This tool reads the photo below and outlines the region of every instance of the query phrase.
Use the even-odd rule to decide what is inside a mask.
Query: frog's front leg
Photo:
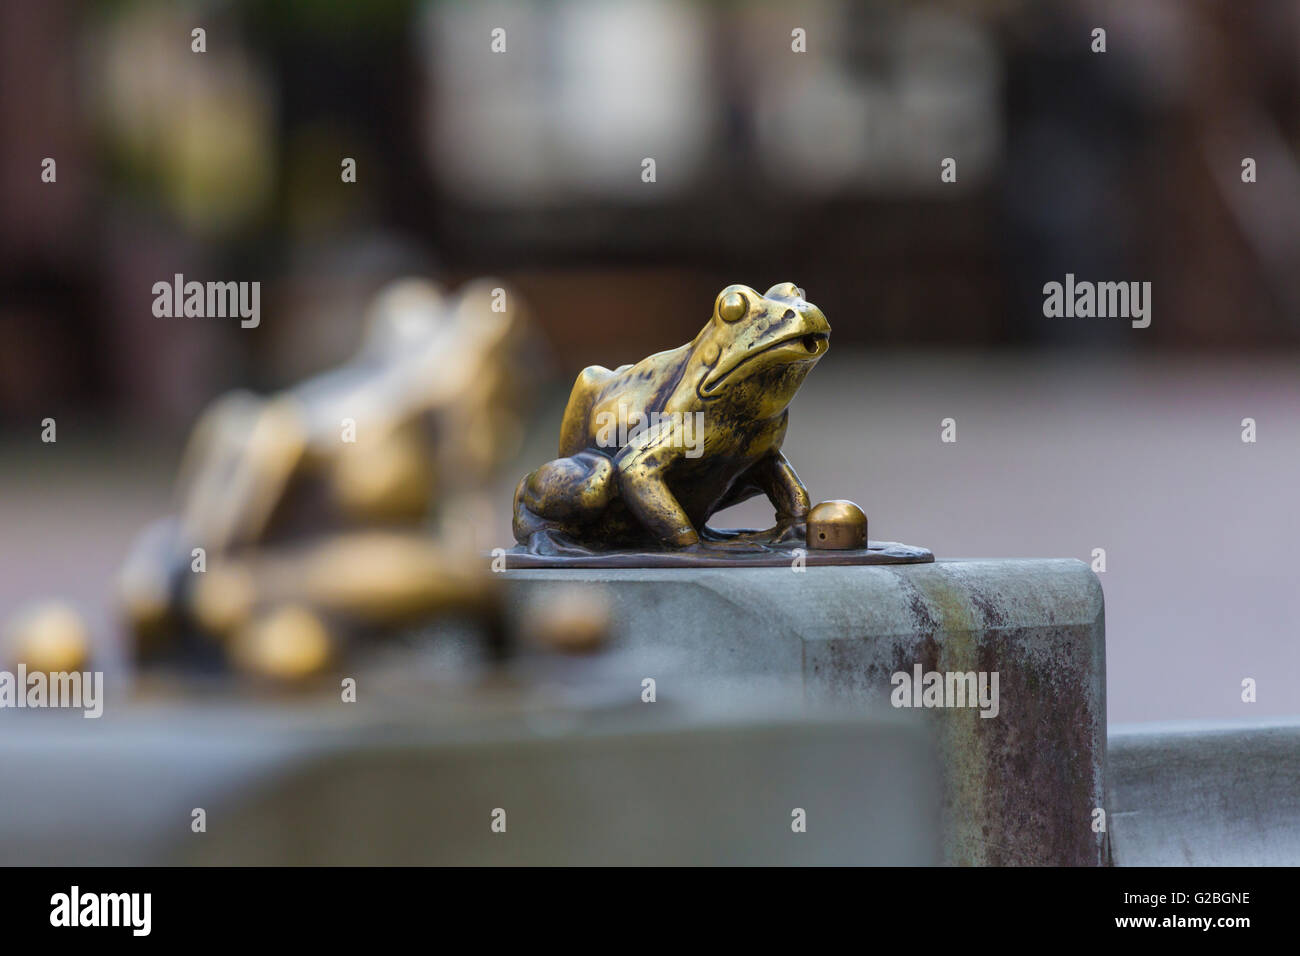
[[[680,451],[666,443],[652,443],[646,446],[628,445],[615,459],[621,497],[628,509],[648,534],[666,546],[679,549],[697,547],[700,543],[700,535],[666,483],[667,472],[680,456]]]
[[[762,459],[745,476],[761,489],[775,508],[776,514],[776,525],[767,532],[773,542],[792,540],[803,542],[806,538],[806,522],[811,503],[808,492],[789,462],[779,450]]]

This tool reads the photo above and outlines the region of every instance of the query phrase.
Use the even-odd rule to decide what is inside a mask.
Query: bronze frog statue
[[[828,352],[830,327],[823,313],[793,283],[780,283],[761,293],[745,285],[730,285],[717,296],[711,317],[692,342],[615,369],[589,366],[576,379],[563,417],[558,457],[524,477],[516,488],[513,523],[515,537],[534,555],[572,555],[619,548],[691,551],[747,549],[760,544],[804,540],[811,498],[781,449],[787,426],[789,404],[813,366]],[[776,524],[762,533],[713,530],[706,523],[716,512],[760,494],[766,495],[776,511]]]

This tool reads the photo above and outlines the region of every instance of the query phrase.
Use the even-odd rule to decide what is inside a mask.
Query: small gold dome
[[[810,510],[807,520],[807,541],[809,548],[835,550],[854,550],[866,548],[868,539],[868,524],[866,515],[856,503],[846,500],[832,500],[818,504]]]

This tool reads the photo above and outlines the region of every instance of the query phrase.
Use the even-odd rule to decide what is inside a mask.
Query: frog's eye
[[[783,282],[772,286],[765,295],[770,298],[787,299],[793,298],[804,299],[804,291],[791,282]]]
[[[749,311],[749,304],[747,298],[741,293],[733,291],[725,295],[718,304],[718,315],[726,322],[735,322],[747,315]]]

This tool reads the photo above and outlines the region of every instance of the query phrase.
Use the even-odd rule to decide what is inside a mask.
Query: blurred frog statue
[[[175,634],[217,637],[233,662],[255,673],[290,679],[318,673],[335,657],[342,634],[453,613],[474,616],[499,640],[499,606],[492,576],[475,555],[473,516],[491,513],[481,498],[496,466],[513,451],[523,430],[518,417],[527,393],[527,318],[519,298],[497,280],[477,279],[450,296],[431,282],[406,278],[382,290],[373,303],[363,344],[354,360],[266,399],[241,391],[221,397],[200,417],[183,456],[178,479],[179,514],[153,524],[140,536],[120,576],[118,596],[143,656],[165,653]]]

